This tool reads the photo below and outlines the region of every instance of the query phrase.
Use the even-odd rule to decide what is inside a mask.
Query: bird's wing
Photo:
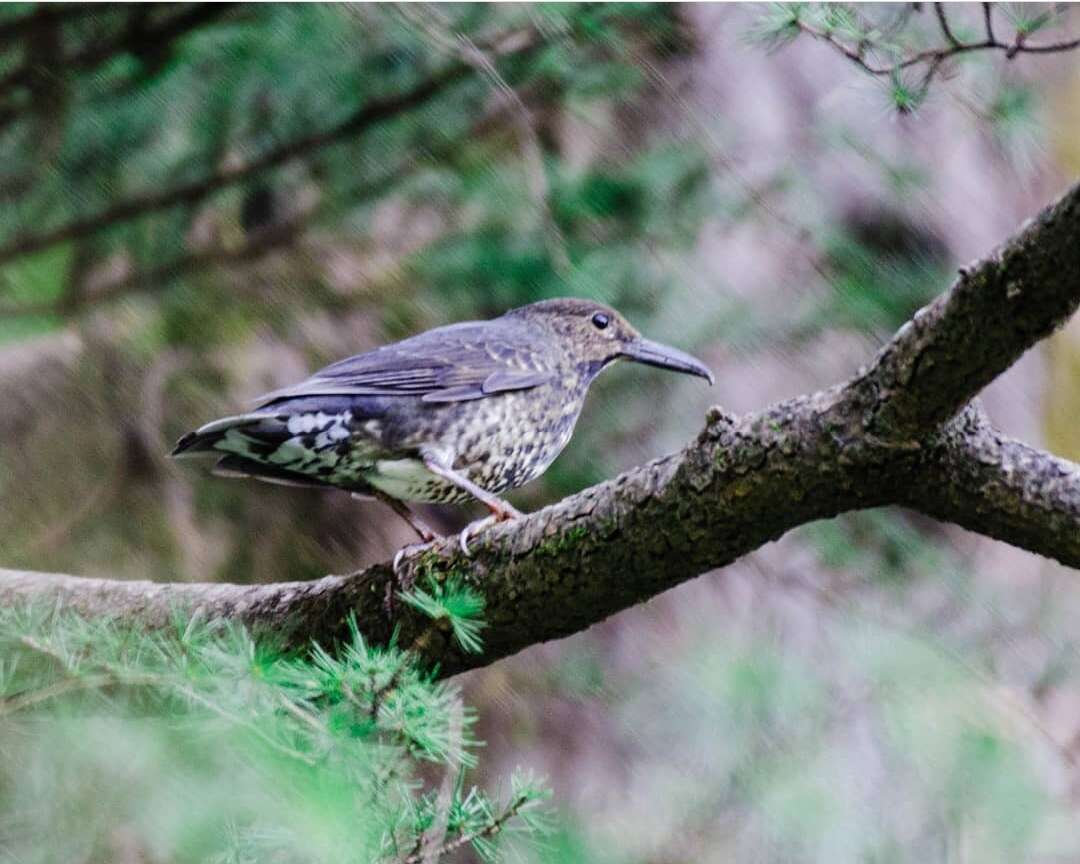
[[[490,322],[468,322],[425,332],[409,339],[334,363],[299,384],[267,394],[259,399],[264,407],[283,400],[321,395],[411,397],[437,403],[473,400],[498,393],[532,388],[552,380],[555,374],[538,366],[535,355],[512,333],[499,334],[490,327]]]

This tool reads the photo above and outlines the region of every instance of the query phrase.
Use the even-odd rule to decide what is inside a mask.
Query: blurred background
[[[490,316],[544,297],[576,295],[612,303],[647,335],[698,354],[717,372],[713,390],[639,367],[610,370],[594,388],[572,443],[544,477],[511,498],[530,510],[678,447],[696,433],[712,401],[738,413],[842,380],[965,263],[987,253],[1065,187],[1080,171],[1080,51],[1038,56],[975,51],[945,65],[922,94],[905,79],[868,76],[832,46],[784,25],[789,9],[751,5],[5,5],[0,17],[0,565],[125,578],[250,582],[317,577],[382,560],[413,537],[389,511],[346,495],[224,480],[165,457],[178,435],[337,359],[442,323]],[[1080,860],[1080,658],[1077,653],[1078,574],[1024,552],[893,509],[807,526],[743,560],[562,642],[541,646],[462,678],[487,745],[482,770],[497,779],[519,763],[549,776],[559,824],[535,860],[599,862]],[[1074,321],[991,386],[984,405],[1005,431],[1071,459],[1080,459],[1080,321]],[[930,4],[857,7],[852,14],[903,46],[941,45],[940,24]],[[998,36],[1055,39],[1080,29],[1075,9],[994,6]],[[947,9],[956,35],[980,37],[984,12],[976,3]],[[431,507],[424,515],[449,533],[477,513]]]

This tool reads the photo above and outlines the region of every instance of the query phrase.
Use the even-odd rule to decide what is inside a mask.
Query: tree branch
[[[917,438],[953,416],[985,386],[1015,362],[1030,347],[1062,323],[1080,306],[1080,195],[1075,188],[1032,220],[997,253],[960,271],[960,277],[948,291],[918,313],[900,329],[851,388],[860,402],[873,403],[874,417],[868,428],[875,434],[897,440]]]
[[[147,289],[161,289],[180,277],[209,268],[253,261],[299,240],[309,226],[317,220],[323,208],[322,201],[309,211],[293,213],[277,223],[265,226],[252,233],[239,245],[192,249],[180,254],[171,260],[153,267],[122,274],[93,288],[73,304],[65,297],[43,301],[20,303],[0,303],[0,318],[48,314],[72,314],[88,306]],[[408,154],[390,169],[349,189],[348,198],[351,206],[377,199],[411,175],[425,168],[451,161],[463,143],[483,141],[505,124],[509,111],[503,108],[482,116],[463,132],[427,142],[423,148]]]
[[[853,45],[840,36],[832,26],[817,27],[796,14],[789,24],[796,29],[830,45],[870,75],[881,77],[896,77],[905,70],[919,66],[926,66],[919,88],[920,99],[925,96],[934,77],[945,62],[958,55],[988,50],[1002,51],[1009,60],[1022,53],[1048,54],[1072,51],[1080,47],[1080,38],[1069,38],[1054,42],[1032,45],[1027,42],[1027,34],[1018,28],[1012,42],[1002,42],[995,36],[992,23],[991,3],[982,4],[986,38],[980,41],[966,42],[959,39],[949,25],[943,4],[935,3],[934,8],[938,23],[946,42],[944,46],[917,51],[892,63],[876,65],[867,59],[868,50],[875,47],[868,34]]]
[[[0,25],[0,44],[24,37],[29,32],[43,25],[56,25],[85,16],[100,15],[102,10],[86,3],[53,3],[37,5],[32,12],[5,20]]]
[[[490,662],[533,644],[575,632],[706,571],[730,563],[797,526],[852,510],[899,503],[1080,568],[1080,468],[1000,435],[973,408],[949,420],[976,391],[1066,318],[1080,301],[1080,243],[1066,240],[1080,236],[1080,185],[1069,191],[995,256],[972,268],[943,296],[906,323],[867,370],[846,383],[737,418],[711,408],[703,430],[679,452],[630,471],[519,520],[492,527],[473,543],[474,558],[465,557],[452,537],[405,564],[406,578],[425,580],[459,576],[486,598],[485,654],[467,655],[438,633],[424,643],[425,658],[447,674]],[[404,603],[386,607],[387,590],[397,588],[389,563],[355,573],[307,582],[261,585],[125,582],[0,570],[0,603],[53,602],[89,615],[114,617],[151,626],[165,625],[179,611],[239,621],[302,646],[312,639],[328,645],[346,635],[347,616],[355,613],[368,639],[390,640],[396,626],[399,643],[410,644],[430,623]]]
[[[174,41],[215,21],[232,10],[236,3],[223,2],[208,4],[196,3],[172,16],[159,19],[152,24],[148,22],[148,7],[132,4],[132,12],[122,24],[116,37],[111,39],[91,40],[77,51],[54,58],[44,69],[39,59],[29,58],[0,78],[0,93],[3,99],[9,99],[41,74],[58,78],[76,71],[93,70],[119,54],[133,53],[144,57],[166,49]],[[0,26],[0,40],[28,35],[42,28],[56,27],[87,12],[98,15],[105,11],[116,11],[116,7],[97,9],[88,4],[79,4],[72,8],[60,8],[52,12],[46,7],[9,23],[6,28]],[[32,100],[14,109],[10,118],[4,117],[4,124],[26,109],[32,110],[36,107]]]
[[[928,515],[1041,554],[1080,569],[1080,466],[1007,437],[994,428],[977,409],[969,409],[939,437],[930,455],[930,465],[907,490],[907,505]]]

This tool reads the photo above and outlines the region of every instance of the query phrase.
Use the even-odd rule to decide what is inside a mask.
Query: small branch
[[[852,386],[852,394],[873,404],[869,427],[876,435],[894,440],[915,439],[952,417],[988,383],[998,376],[1032,346],[1068,319],[1080,304],[1080,185],[1076,186],[1034,220],[993,256],[962,270],[953,286],[904,325]]]
[[[5,717],[34,707],[45,702],[76,692],[101,689],[115,685],[129,683],[140,684],[157,682],[156,676],[143,676],[146,680],[131,681],[120,679],[110,673],[97,675],[73,676],[66,677],[46,686],[6,696],[0,697],[0,717]]]
[[[463,835],[436,848],[427,852],[419,852],[411,854],[403,860],[402,864],[421,864],[425,862],[438,860],[479,839],[490,838],[501,832],[507,823],[516,816],[529,800],[527,796],[519,795],[502,813],[483,828]]]
[[[961,47],[962,43],[956,37],[951,30],[947,20],[944,4],[936,1],[933,5],[942,32],[946,39],[952,47],[956,48]]]
[[[983,3],[983,9],[986,38],[978,42],[965,42],[958,38],[952,30],[942,3],[935,3],[934,8],[946,45],[919,51],[893,63],[885,65],[875,65],[866,58],[868,43],[861,41],[855,46],[847,44],[830,29],[819,28],[796,16],[792,23],[802,32],[828,44],[869,74],[879,77],[892,77],[910,68],[923,65],[927,67],[921,79],[919,94],[924,97],[932,80],[946,61],[961,54],[988,50],[1003,51],[1008,60],[1020,53],[1041,54],[1067,52],[1080,47],[1080,38],[1034,45],[1028,43],[1024,34],[1018,32],[1012,43],[1004,43],[997,39],[993,31],[991,4]]]
[[[1037,54],[1056,53],[1072,51],[1080,47],[1080,37],[1074,39],[1047,44],[1035,45],[1028,44],[1022,34],[1018,34],[1016,41],[1007,50],[1007,56],[1011,57],[1018,53],[1032,53]]]
[[[260,229],[236,247],[217,246],[188,251],[159,266],[121,275],[95,287],[80,298],[76,307],[66,306],[62,299],[31,303],[0,303],[0,318],[61,313],[71,314],[88,306],[145,290],[163,288],[177,278],[207,269],[252,262],[299,240],[307,228],[318,219],[324,207],[317,205],[312,210],[292,215],[283,221]],[[380,176],[357,185],[348,192],[350,204],[354,206],[364,201],[376,199],[416,172],[439,162],[452,160],[463,141],[476,142],[483,140],[506,122],[508,110],[501,109],[489,113],[460,134],[446,137],[427,146],[422,152],[414,153]]]
[[[19,238],[0,248],[0,264],[75,239],[95,233],[113,225],[135,219],[152,212],[176,206],[194,204],[213,194],[259,173],[278,167],[318,149],[364,131],[368,127],[397,114],[415,107],[462,78],[468,67],[456,64],[410,91],[396,97],[371,103],[331,129],[304,136],[272,149],[249,162],[223,167],[199,180],[158,192],[152,192],[130,198],[92,216],[75,220],[52,230]]]
[[[997,40],[994,32],[992,20],[992,3],[988,2],[981,3],[983,9],[986,38],[986,42],[992,44],[996,44]]]

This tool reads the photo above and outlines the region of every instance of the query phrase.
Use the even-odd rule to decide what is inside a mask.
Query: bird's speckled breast
[[[389,408],[389,414],[424,412],[424,423],[399,423],[391,415],[380,426],[385,429],[404,428],[424,428],[424,433],[381,442],[387,451],[396,453],[430,447],[452,459],[452,467],[486,490],[496,494],[522,485],[541,475],[570,440],[584,401],[586,386],[571,377],[535,388],[464,402],[445,404],[399,402]],[[377,461],[364,475],[367,481],[391,495],[407,500],[457,504],[471,499],[467,493],[425,470],[419,460],[397,458]]]

